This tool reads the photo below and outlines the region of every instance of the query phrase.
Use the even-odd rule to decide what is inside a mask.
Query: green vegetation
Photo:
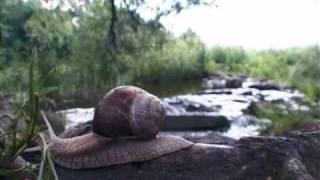
[[[42,134],[43,129],[39,125],[38,119],[40,108],[39,102],[43,97],[46,94],[56,89],[54,88],[44,88],[43,85],[45,81],[54,71],[54,69],[48,73],[46,77],[39,79],[37,68],[37,63],[32,60],[29,70],[28,82],[29,91],[27,99],[18,107],[14,115],[8,114],[3,114],[0,118],[6,118],[10,119],[9,127],[5,129],[0,128],[0,177],[7,177],[11,179],[23,179],[27,177],[34,179],[36,177],[39,179],[47,179],[51,177],[56,177],[55,169],[52,162],[49,152],[47,152],[47,146]],[[40,135],[43,144],[42,154],[43,154],[40,166],[39,168],[38,165],[34,166],[17,161],[25,151]],[[20,124],[25,124],[25,128],[21,128]],[[34,56],[36,60],[36,54]]]
[[[206,60],[208,64],[213,67],[207,71],[210,72],[224,72],[246,74],[256,77],[266,79],[273,80],[290,85],[294,86],[302,91],[312,100],[319,100],[320,96],[320,46],[311,46],[304,48],[295,48],[280,50],[250,51],[245,51],[240,48],[229,48],[215,47],[210,50]]]
[[[39,50],[39,64],[40,74],[44,74],[53,67],[57,68],[56,74],[46,81],[46,85],[59,84],[59,91],[49,95],[57,101],[67,98],[89,100],[93,101],[103,95],[108,89],[120,84],[137,84],[141,85],[174,82],[202,77],[205,57],[205,46],[195,34],[190,31],[179,37],[174,37],[169,33],[158,22],[142,20],[139,15],[124,8],[117,8],[117,22],[114,28],[116,35],[115,44],[111,43],[109,32],[112,14],[109,9],[111,5],[108,1],[101,0],[86,4],[84,9],[75,5],[68,11],[63,11],[58,7],[50,10],[42,8],[37,1],[31,1],[25,2],[17,0],[15,1],[3,1],[0,24],[2,36],[0,50],[1,54],[0,63],[0,85],[3,95],[13,96],[18,92],[23,92],[27,88],[26,67],[28,63],[25,59],[31,56],[31,48],[36,46]],[[16,14],[10,13],[12,9],[24,9]]]
[[[313,122],[314,119],[318,119],[320,117],[320,113],[318,107],[311,107],[311,111],[294,110],[290,110],[281,108],[276,105],[272,104],[265,104],[263,105],[255,104],[252,109],[254,113],[254,115],[260,118],[265,118],[270,119],[273,123],[272,133],[277,134],[275,135],[280,135],[287,132],[291,130],[303,128],[306,124]]]
[[[11,119],[11,126],[6,130],[0,129],[0,176],[18,177],[27,173],[39,179],[52,179],[56,176],[47,146],[41,134],[42,129],[38,125],[38,118],[40,107],[39,103],[45,94],[60,105],[67,100],[74,100],[95,102],[109,89],[117,85],[126,84],[136,84],[144,87],[173,86],[177,87],[182,82],[199,82],[202,77],[218,73],[231,73],[246,74],[256,77],[274,80],[283,83],[294,86],[306,93],[310,100],[319,101],[320,97],[320,47],[316,46],[278,50],[251,51],[238,47],[206,47],[197,35],[190,30],[178,37],[172,36],[161,24],[159,20],[162,15],[180,11],[191,6],[202,4],[201,0],[186,0],[174,1],[170,9],[157,9],[161,11],[152,20],[145,20],[135,10],[144,5],[144,1],[128,1],[123,0],[121,6],[114,7],[114,0],[97,0],[80,6],[72,0],[60,1],[56,7],[48,9],[41,6],[41,0],[0,0],[0,100],[9,97],[18,96],[24,99],[14,115],[9,114],[2,116]],[[271,119],[274,124],[274,133],[279,134],[295,128],[299,128],[304,124],[320,117],[320,110],[316,106],[311,112],[297,111],[287,111],[275,106],[261,108],[257,106],[254,111],[258,117]],[[20,156],[35,138],[40,137],[43,143],[41,163],[35,167],[28,165],[19,169],[10,167],[16,158]],[[27,125],[25,135],[21,137],[18,128],[18,122],[23,122]],[[64,9],[64,3],[68,3],[69,9]],[[58,89],[52,88],[45,88],[59,85]],[[35,56],[33,49],[38,49]],[[191,89],[197,83],[192,83]],[[33,63],[36,56],[37,62]]]
[[[239,47],[206,47],[197,35],[190,30],[178,37],[172,36],[161,24],[159,20],[162,16],[173,12],[177,12],[194,5],[204,4],[204,1],[193,1],[189,0],[173,1],[169,9],[159,9],[154,19],[146,20],[140,16],[137,9],[145,5],[143,2],[129,1],[121,1],[121,5],[115,7],[114,1],[100,0],[80,5],[71,0],[67,1],[62,1],[54,8],[46,9],[41,6],[41,0],[0,0],[0,98],[24,95],[29,86],[27,66],[29,66],[33,48],[38,48],[39,68],[38,76],[43,76],[55,66],[56,72],[45,80],[44,86],[60,85],[56,92],[51,92],[47,95],[61,105],[69,100],[96,102],[108,89],[121,84],[134,84],[144,87],[158,86],[161,84],[173,86],[179,82],[199,80],[203,76],[219,73],[233,73],[246,74],[262,78],[274,80],[294,86],[306,93],[310,100],[320,100],[320,46],[275,50],[253,51],[246,50]],[[68,9],[63,8],[66,2],[69,5]]]
[[[190,30],[179,37],[174,37],[163,28],[159,21],[153,20],[146,21],[140,17],[138,13],[122,6],[116,8],[117,22],[112,21],[113,14],[111,1],[100,0],[81,6],[70,3],[70,10],[62,10],[63,2],[55,8],[49,9],[42,8],[40,1],[2,0],[0,10],[1,17],[0,22],[1,39],[0,50],[0,86],[2,96],[11,96],[23,92],[28,87],[26,67],[31,56],[31,50],[34,46],[39,49],[39,65],[40,75],[46,74],[52,67],[56,67],[56,73],[46,81],[45,85],[50,86],[54,84],[59,84],[59,90],[48,95],[59,102],[66,98],[88,100],[94,101],[110,88],[122,84],[137,84],[141,86],[149,86],[153,84],[162,84],[179,82],[185,80],[198,79],[203,76],[221,72],[242,73],[286,83],[297,87],[303,91],[313,100],[318,99],[320,95],[319,70],[319,46],[283,50],[247,51],[239,47],[217,47],[207,48],[198,37]],[[139,4],[132,3],[132,6],[139,7]],[[113,37],[110,33],[118,36]]]

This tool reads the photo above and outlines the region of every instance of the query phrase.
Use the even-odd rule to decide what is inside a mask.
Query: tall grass
[[[319,119],[320,115],[319,106],[311,106],[309,111],[295,110],[291,110],[280,108],[279,106],[272,104],[267,104],[261,105],[257,104],[252,107],[254,115],[260,118],[265,118],[269,119],[273,122],[272,133],[277,134],[275,135],[280,135],[294,129],[298,129],[302,128],[307,124],[312,122],[316,119]]]
[[[46,80],[54,71],[54,69],[50,71],[46,77],[42,78],[38,78],[37,59],[37,55],[35,50],[33,56],[30,63],[28,81],[29,81],[28,88],[28,98],[21,103],[17,110],[15,114],[3,114],[1,118],[9,118],[11,123],[8,129],[1,129],[0,136],[0,176],[5,177],[17,178],[29,174],[29,176],[37,176],[35,173],[38,170],[29,164],[18,164],[18,167],[14,167],[13,164],[16,163],[17,158],[20,158],[24,152],[31,144],[34,140],[39,138],[39,133],[44,130],[38,126],[38,120],[40,107],[39,104],[40,99],[48,93],[56,89],[53,87],[49,88],[45,88],[43,85]],[[44,174],[42,169],[45,162],[51,162],[50,157],[47,152],[47,146],[43,140],[43,157],[40,168],[40,173],[38,174],[38,179],[42,179]],[[18,128],[18,124],[22,122],[26,124],[26,128],[22,129]],[[54,168],[50,168],[51,172],[54,172]],[[23,133],[23,136],[19,135]],[[50,174],[50,171],[47,173]]]

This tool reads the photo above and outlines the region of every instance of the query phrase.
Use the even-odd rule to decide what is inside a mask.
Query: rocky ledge
[[[217,132],[225,136],[237,139],[244,136],[255,136],[268,131],[272,126],[272,122],[267,119],[260,119],[256,117],[254,112],[252,112],[252,107],[257,104],[274,104],[280,108],[294,110],[308,111],[309,107],[305,99],[304,94],[293,88],[279,85],[276,83],[269,81],[256,79],[245,76],[232,76],[221,75],[203,78],[202,89],[192,94],[186,94],[163,98],[163,102],[167,112],[164,131],[186,131],[192,134],[199,133],[208,133]],[[59,112],[65,115],[68,121],[67,126],[74,126],[78,124],[92,120],[94,111],[94,108],[82,109],[77,108]]]
[[[320,131],[314,131],[314,132],[291,134],[281,137],[246,137],[228,144],[208,144],[196,143],[189,148],[145,162],[136,162],[102,168],[79,170],[71,170],[57,165],[56,169],[60,180],[88,180],[92,179],[99,180],[105,180],[110,179],[114,180],[131,179],[182,179],[195,180],[203,179],[232,180],[313,180],[320,179],[320,163],[318,160],[320,157]]]
[[[304,94],[293,88],[279,85],[271,81],[261,80],[252,78],[245,76],[230,76],[220,75],[203,79],[202,86],[202,90],[193,94],[187,94],[164,98],[163,100],[167,113],[167,121],[166,129],[199,130],[197,129],[227,130],[221,134],[237,139],[244,136],[254,136],[266,131],[272,126],[271,121],[266,119],[258,119],[251,110],[251,107],[258,103],[269,104],[273,104],[283,109],[309,111],[309,106],[305,99]]]

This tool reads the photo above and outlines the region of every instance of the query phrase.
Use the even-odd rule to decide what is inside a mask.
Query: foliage
[[[320,74],[320,50],[318,46],[311,46],[313,47],[302,48],[298,49],[296,48],[284,50],[274,50],[251,53],[248,63],[245,65],[248,73],[249,74],[263,78],[276,80],[277,81],[298,87],[301,90],[312,100],[317,100],[320,96],[320,80],[319,82]]]
[[[278,135],[285,133],[293,129],[298,129],[302,127],[309,122],[310,122],[316,118],[320,115],[317,109],[319,107],[315,107],[309,111],[293,110],[284,109],[279,107],[279,106],[271,104],[267,104],[269,105],[260,106],[258,105],[254,105],[252,110],[257,117],[270,119],[273,123],[273,127],[272,132]]]
[[[245,61],[248,59],[247,51],[246,53],[245,50],[240,47],[221,47],[217,46],[210,49],[208,53],[207,62],[209,64],[212,66],[218,66],[220,70],[220,71],[231,72],[243,72],[245,67],[244,66]]]
[[[197,36],[192,33],[188,32],[180,37],[181,38],[171,40],[163,44],[162,48],[155,47],[146,52],[139,57],[134,64],[133,67],[132,78],[133,76],[135,82],[154,83],[160,83],[172,81],[179,81],[187,79],[191,79],[197,77],[201,77],[203,69],[201,64],[203,59],[204,53],[204,46]]]
[[[56,88],[44,88],[43,85],[46,79],[45,76],[42,80],[38,76],[36,61],[37,55],[35,54],[30,66],[29,71],[28,88],[29,86],[28,98],[19,106],[15,115],[6,114],[2,115],[2,118],[9,118],[11,123],[8,129],[0,129],[0,176],[5,177],[17,178],[29,174],[30,177],[33,173],[34,169],[31,165],[29,165],[18,167],[12,167],[15,161],[29,146],[37,137],[42,130],[38,125],[38,119],[40,106],[39,105],[40,98],[41,98],[46,94],[55,89]],[[42,163],[44,167],[45,162],[48,161],[50,162],[50,155],[44,156],[41,165]],[[19,123],[25,123],[26,127],[24,131],[17,127]],[[47,149],[43,149],[43,153],[46,153]],[[42,179],[42,175],[40,172],[39,178]],[[48,73],[48,77],[53,72],[52,71]],[[54,173],[54,168],[49,169]]]
[[[200,78],[204,76],[221,72],[242,73],[262,78],[271,79],[293,85],[304,91],[313,100],[319,98],[320,87],[319,78],[319,47],[299,48],[280,50],[251,51],[245,50],[240,47],[224,47],[218,46],[210,48],[206,47],[196,34],[189,30],[178,38],[166,31],[157,19],[168,13],[175,13],[195,5],[209,3],[205,1],[192,1],[188,0],[166,1],[167,6],[159,7],[143,1],[121,1],[116,9],[116,21],[113,28],[117,38],[115,39],[116,47],[110,46],[110,30],[114,15],[111,10],[112,1],[101,0],[79,5],[72,0],[62,1],[53,8],[44,8],[40,5],[45,1],[1,0],[0,30],[1,34],[0,55],[0,87],[5,95],[14,95],[28,88],[26,67],[31,56],[31,47],[37,47],[39,51],[39,76],[45,75],[52,67],[56,67],[56,73],[47,79],[45,86],[59,84],[59,90],[48,95],[59,103],[66,99],[74,99],[94,101],[110,88],[122,84],[136,84],[146,86],[159,83],[164,84],[169,82],[173,84],[181,81]],[[143,19],[140,15],[140,10],[149,6],[155,13],[155,19]],[[64,4],[69,4],[69,9],[63,9]]]
[[[249,74],[253,75],[254,76],[263,78],[268,79],[272,79],[280,81],[285,82],[288,80],[288,71],[289,73],[288,59],[285,53],[286,52],[271,50],[269,51],[264,51],[252,54],[249,61],[247,66]]]
[[[239,47],[224,47],[218,46],[210,48],[206,47],[197,35],[189,30],[179,37],[173,36],[162,26],[159,20],[162,16],[172,13],[177,13],[192,6],[209,3],[205,0],[175,0],[171,1],[163,0],[166,5],[161,7],[145,1],[120,1],[119,5],[114,9],[115,1],[101,0],[83,2],[91,2],[79,5],[72,0],[60,1],[55,7],[45,8],[40,5],[46,1],[34,0],[0,0],[0,90],[6,95],[15,96],[24,92],[29,89],[28,100],[24,101],[14,116],[7,116],[12,119],[13,123],[8,132],[0,132],[0,138],[4,143],[0,144],[0,172],[17,174],[21,172],[33,170],[29,168],[13,170],[8,167],[19,156],[33,139],[37,137],[41,129],[36,125],[40,98],[44,95],[48,95],[59,103],[63,103],[67,99],[88,100],[94,102],[109,89],[119,84],[137,84],[147,87],[162,84],[173,86],[177,86],[178,82],[189,81],[220,72],[241,73],[282,82],[295,86],[304,92],[313,100],[320,100],[320,50],[318,46],[277,50],[249,51]],[[319,112],[285,111],[276,107],[255,109],[258,116],[271,119],[274,123],[274,131],[279,134],[291,128],[298,127],[314,118],[319,118]],[[52,164],[44,141],[42,161],[39,168],[40,179],[47,168],[52,170]],[[17,138],[17,122],[26,121],[28,129],[26,138]],[[31,66],[29,72],[27,68],[33,58],[32,51],[34,47],[40,50],[38,54],[37,68]],[[150,20],[142,18],[141,9],[153,9],[154,15]],[[43,89],[59,83],[59,90],[53,92],[49,89]],[[117,46],[111,46],[109,42],[112,34],[117,36],[111,40]],[[65,4],[70,5],[69,9],[62,9]],[[45,77],[41,82],[38,77]]]
[[[304,50],[304,54],[303,59],[300,60],[296,62],[291,70],[290,79],[290,81],[300,89],[304,91],[310,98],[315,100],[320,98],[320,47],[318,46],[314,46]]]

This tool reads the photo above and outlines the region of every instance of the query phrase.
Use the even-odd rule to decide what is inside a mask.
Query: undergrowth
[[[47,145],[41,133],[43,130],[38,124],[39,112],[41,108],[39,104],[40,100],[48,93],[57,89],[54,87],[46,88],[43,86],[46,79],[54,73],[55,69],[53,69],[43,78],[38,77],[37,60],[37,51],[34,50],[29,69],[28,97],[18,107],[14,114],[3,113],[0,118],[5,118],[9,119],[10,124],[8,128],[2,129],[0,127],[0,179],[4,178],[7,179],[24,179],[27,177],[30,179],[58,179],[55,170],[50,154],[47,150]],[[40,164],[22,163],[18,163],[18,159],[21,158],[26,149],[28,149],[35,140],[40,138],[42,141],[42,159]],[[24,129],[19,128],[20,123],[26,124]]]
[[[255,115],[260,118],[265,118],[270,119],[273,123],[273,127],[272,132],[276,135],[280,135],[287,132],[292,130],[301,128],[305,125],[317,119],[319,119],[320,115],[320,110],[318,106],[311,106],[311,107],[308,111],[302,110],[289,110],[286,108],[282,108],[276,105],[272,104],[263,105],[263,106],[255,104],[252,109],[254,114]]]

